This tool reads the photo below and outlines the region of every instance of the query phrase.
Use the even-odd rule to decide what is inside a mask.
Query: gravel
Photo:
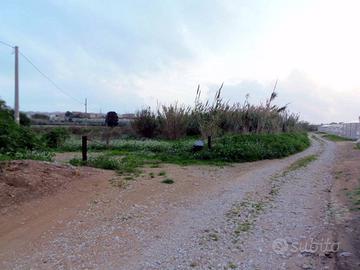
[[[199,191],[196,197],[189,195],[173,201],[150,191],[143,203],[130,205],[125,213],[120,206],[126,204],[121,195],[111,196],[105,195],[87,208],[82,210],[73,220],[67,221],[61,232],[44,232],[46,240],[36,242],[32,247],[19,252],[0,263],[1,269],[191,269],[333,269],[333,258],[323,255],[329,250],[313,249],[326,241],[333,245],[330,229],[332,217],[329,195],[332,184],[332,179],[329,169],[334,161],[335,143],[326,142],[319,138],[312,140],[312,146],[303,152],[284,159],[242,165],[246,170],[238,177],[233,175],[226,181],[222,172],[237,169],[232,167],[212,172],[213,177],[218,178],[217,185],[203,192]],[[294,161],[310,155],[316,155],[317,159],[306,166],[292,171],[286,170]],[[177,179],[173,185],[162,185],[166,192],[176,192]],[[197,172],[206,182],[206,166],[201,173]]]

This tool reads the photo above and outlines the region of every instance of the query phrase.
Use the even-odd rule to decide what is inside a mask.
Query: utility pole
[[[87,98],[85,98],[85,113],[87,113]]]
[[[14,114],[14,119],[17,124],[21,123],[20,122],[19,109],[19,72],[18,53],[18,46],[15,46],[15,95]]]

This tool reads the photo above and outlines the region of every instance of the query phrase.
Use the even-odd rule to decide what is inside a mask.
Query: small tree
[[[111,111],[107,113],[105,121],[106,125],[110,127],[114,127],[118,125],[118,121],[119,119],[117,113],[113,111]]]
[[[68,111],[66,111],[65,115],[65,119],[70,122],[72,122],[73,114],[72,112]]]
[[[105,122],[106,126],[110,127],[110,129],[106,130],[105,134],[106,144],[109,145],[110,141],[110,137],[112,137],[112,132],[114,127],[118,125],[119,118],[118,117],[117,113],[113,111],[109,111],[106,115]]]
[[[228,105],[222,101],[221,95],[221,91],[223,86],[223,83],[216,93],[212,104],[207,100],[205,103],[200,100],[201,93],[200,89],[200,85],[198,86],[195,101],[195,107],[194,111],[199,123],[201,132],[203,136],[207,139],[208,143],[208,148],[211,149],[212,147],[212,139],[219,131],[220,116],[220,112],[228,108]]]

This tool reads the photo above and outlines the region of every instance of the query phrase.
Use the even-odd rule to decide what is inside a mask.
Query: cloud
[[[275,79],[279,79],[279,103],[284,104],[290,103],[290,109],[301,114],[303,119],[315,122],[346,121],[356,120],[359,113],[356,103],[359,98],[360,80],[356,73],[360,55],[360,39],[356,34],[360,20],[356,13],[358,1],[347,0],[347,5],[334,1],[311,0],[297,1],[235,1],[231,0],[177,1],[121,1],[91,2],[83,0],[49,1],[42,2],[5,1],[0,12],[0,28],[1,38],[19,45],[21,50],[29,57],[65,91],[81,101],[87,96],[91,110],[117,110],[122,113],[132,111],[146,104],[156,106],[157,102],[168,103],[175,100],[192,105],[197,85],[201,84],[205,96],[211,96],[221,83],[225,82],[223,94],[225,98],[242,103],[246,94],[250,93],[250,101],[256,103],[264,100],[270,95]],[[65,108],[79,110],[84,107],[58,92],[22,59],[21,64],[21,103],[23,109],[56,110]],[[13,56],[0,49],[1,95],[12,105]]]
[[[326,86],[321,85],[312,80],[310,76],[302,71],[294,70],[287,76],[279,80],[277,90],[278,96],[274,103],[281,105],[287,105],[290,111],[300,114],[301,119],[314,123],[326,123],[334,121],[339,122],[343,121],[352,122],[357,121],[358,114],[360,114],[359,106],[360,94],[360,88],[356,91],[349,91],[346,93],[339,93],[335,90]],[[270,95],[275,81],[266,81],[246,80],[236,84],[225,85],[222,92],[224,98],[233,102],[242,102],[247,92],[250,96],[250,102],[256,104],[260,102],[264,102]],[[216,86],[212,86],[212,94],[216,90]]]

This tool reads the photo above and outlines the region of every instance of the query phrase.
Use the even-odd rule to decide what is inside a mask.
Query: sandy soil
[[[337,195],[333,166],[348,158],[341,150],[343,146],[317,138],[308,150],[281,160],[269,160],[223,167],[162,165],[160,168],[147,168],[137,181],[131,181],[125,189],[116,183],[124,183],[111,171],[92,170],[88,177],[75,179],[66,183],[65,187],[56,192],[22,202],[14,211],[4,211],[0,219],[0,269],[335,269],[339,260],[337,251],[304,249],[300,244],[327,241],[334,243],[340,241],[341,252],[350,252],[343,257],[356,259],[357,254],[353,252],[353,243],[343,247],[336,231],[337,222],[333,214],[333,198]],[[317,159],[305,167],[292,171],[288,170],[289,165],[301,158],[317,154]],[[170,185],[160,183],[167,176],[176,182]],[[159,176],[160,171],[166,171],[166,176]],[[340,201],[347,207],[345,197]],[[156,176],[151,178],[150,171]]]
[[[20,161],[2,162],[0,166],[0,209],[10,206],[13,206],[23,202],[49,195],[57,191],[61,188],[67,188],[68,184],[72,181],[88,177],[91,173],[91,171],[53,163],[33,161],[29,160],[18,160]]]
[[[336,240],[341,243],[341,248],[336,257],[338,269],[346,270],[347,269],[360,269],[360,206],[355,204],[351,199],[350,195],[355,189],[360,187],[360,149],[355,149],[353,143],[338,143],[339,146],[337,150],[337,161],[333,169],[334,183],[333,191],[331,198],[331,202],[334,214],[334,229]]]

